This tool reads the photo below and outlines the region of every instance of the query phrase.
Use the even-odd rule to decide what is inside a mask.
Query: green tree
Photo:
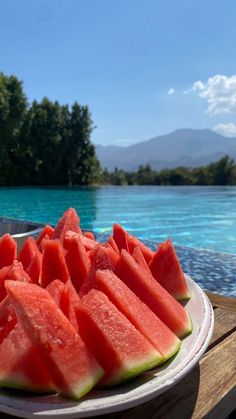
[[[234,160],[228,156],[226,155],[218,161],[209,165],[208,168],[212,182],[215,185],[225,185],[230,184],[230,182],[232,178],[234,167]]]
[[[151,185],[155,183],[155,174],[152,170],[149,164],[148,164],[144,166],[141,165],[138,170],[136,175],[137,183],[141,185]]]
[[[191,174],[187,168],[182,167],[178,167],[169,171],[169,181],[171,185],[188,185],[192,183]]]
[[[201,167],[197,168],[194,168],[191,172],[191,178],[193,185],[208,185],[212,184],[212,180],[210,177],[209,170],[208,172],[208,167]]]
[[[12,163],[11,165],[12,156],[14,156],[15,150],[18,146],[19,138],[19,134],[27,107],[26,97],[23,91],[22,84],[15,76],[7,76],[0,72],[0,185],[8,184],[9,180],[12,175],[11,170]]]
[[[22,139],[22,146],[26,153],[30,158],[27,167],[30,183],[42,185],[51,185],[59,183],[57,176],[61,166],[62,154],[62,143],[61,120],[61,107],[58,102],[52,102],[48,99],[44,98],[41,103],[34,101],[31,107],[25,124],[27,132]]]
[[[87,106],[80,106],[76,101],[72,107],[70,121],[70,138],[67,145],[68,147],[67,151],[68,163],[68,173],[69,183],[72,184],[88,185],[97,180],[100,174],[100,166],[95,153],[95,147],[90,143],[90,138],[93,127],[90,113]]]
[[[111,175],[111,181],[113,185],[127,185],[127,181],[126,179],[125,172],[122,170],[120,170],[118,169],[116,167]]]

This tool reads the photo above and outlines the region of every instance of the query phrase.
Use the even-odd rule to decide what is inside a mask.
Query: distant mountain
[[[236,137],[225,137],[210,130],[206,129],[202,130],[188,129],[179,129],[169,134],[158,136],[146,141],[141,142],[127,147],[115,146],[105,146],[97,145],[96,150],[97,156],[100,161],[102,167],[112,171],[115,167],[129,171],[137,170],[140,165],[150,164],[153,169],[160,170],[166,168],[172,168],[180,166],[191,167],[196,167],[204,165],[217,160],[227,154],[236,159]]]

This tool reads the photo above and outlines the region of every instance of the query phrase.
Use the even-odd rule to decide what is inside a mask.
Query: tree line
[[[14,76],[7,76],[0,72],[0,185],[71,185],[75,184],[86,185],[96,181],[100,174],[100,167],[95,153],[95,149],[90,140],[93,124],[88,106],[82,106],[76,102],[70,107],[66,105],[60,105],[57,101],[53,102],[46,98],[39,102],[35,100],[29,105],[21,82]]]
[[[76,102],[71,106],[62,105],[45,97],[40,102],[35,100],[29,104],[23,89],[22,82],[14,76],[7,76],[0,72],[0,186],[23,185],[79,185],[102,184],[125,185],[236,185],[236,166],[234,160],[227,156],[223,157],[219,161],[206,166],[192,169],[181,167],[156,171],[148,165],[142,166],[135,172],[130,172],[117,169],[111,172],[101,169],[100,164],[96,156],[95,148],[90,139],[94,126],[88,106],[84,106]]]
[[[217,161],[202,167],[194,168],[179,167],[172,169],[166,169],[159,171],[152,170],[149,164],[140,167],[137,171],[131,172],[120,170],[116,168],[114,171],[109,173],[106,169],[103,172],[103,181],[105,184],[124,185],[164,185],[162,186],[172,185],[236,185],[236,165],[233,159],[226,155]]]

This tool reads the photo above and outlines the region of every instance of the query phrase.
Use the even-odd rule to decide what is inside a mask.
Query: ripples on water
[[[0,211],[1,215],[17,218],[49,223],[55,223],[65,209],[72,206],[76,208],[81,218],[82,228],[110,234],[112,223],[117,222],[121,223],[131,232],[141,238],[160,242],[169,237],[173,238],[175,244],[193,247],[204,248],[223,252],[236,253],[236,187],[150,187],[146,186],[120,187],[112,187],[84,188],[0,188]]]

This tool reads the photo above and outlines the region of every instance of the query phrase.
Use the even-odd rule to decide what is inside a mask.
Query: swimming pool
[[[109,187],[37,188],[0,188],[0,216],[7,216],[16,218],[48,223],[55,223],[65,209],[71,206],[76,208],[80,215],[82,228],[101,233],[110,234],[112,223],[117,222],[121,223],[131,232],[143,239],[159,242],[171,237],[175,244],[236,254],[236,187],[179,187],[135,186],[126,187],[108,186]]]
[[[72,188],[0,188],[0,216],[22,219],[54,224],[65,210],[69,207],[75,207],[80,214],[82,229],[95,231],[102,242],[111,232],[111,227],[114,222],[122,223],[128,230],[147,242],[154,250],[156,243],[163,241],[169,237],[173,238],[179,258],[185,272],[191,276],[205,289],[227,295],[236,297],[236,187],[120,187],[116,187]]]

